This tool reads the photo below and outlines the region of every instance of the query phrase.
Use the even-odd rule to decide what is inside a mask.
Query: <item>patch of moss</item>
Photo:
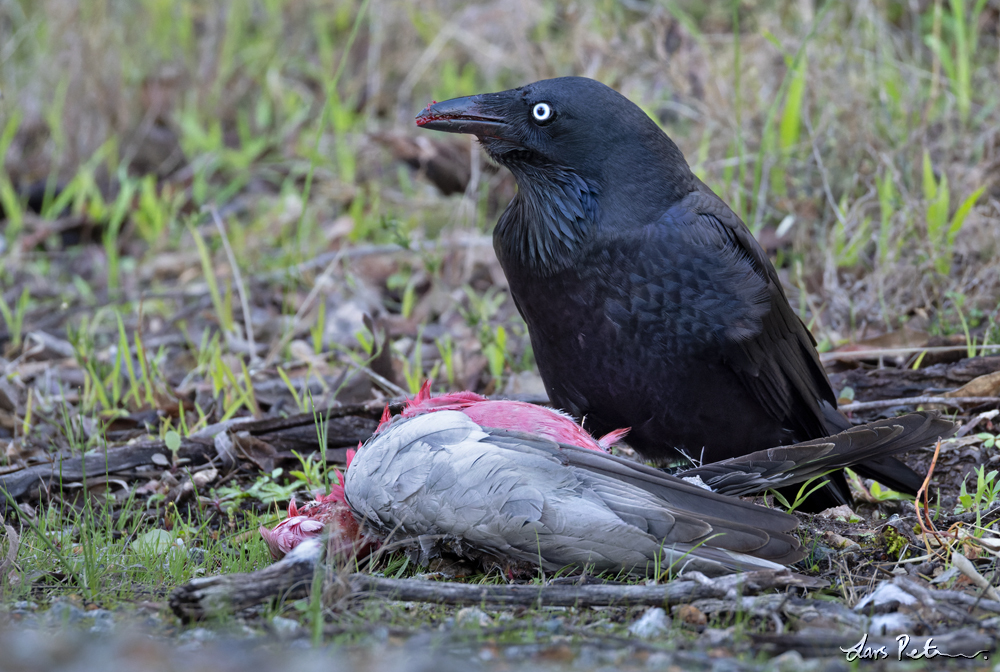
[[[903,535],[890,525],[884,527],[882,536],[885,542],[886,553],[891,557],[901,559],[901,555],[909,543],[908,538]]]

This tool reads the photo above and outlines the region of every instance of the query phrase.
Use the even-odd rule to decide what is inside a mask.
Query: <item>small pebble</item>
[[[709,648],[721,647],[730,643],[731,645],[733,633],[731,628],[724,629],[714,628],[706,628],[699,638],[699,642]]]
[[[540,627],[546,630],[550,633],[555,634],[562,632],[564,622],[564,618],[554,618],[545,620],[540,623]]]
[[[272,617],[271,623],[274,628],[277,635],[281,638],[293,638],[297,635],[301,628],[300,624],[296,620],[279,616]]]
[[[649,669],[665,669],[671,667],[674,662],[674,658],[670,653],[659,651],[651,654],[646,661],[646,667]]]
[[[73,605],[60,601],[55,601],[46,613],[46,623],[51,627],[55,627],[67,624],[74,624],[78,623],[87,616],[86,612]]]
[[[111,611],[104,609],[98,609],[90,611],[88,615],[94,619],[94,623],[89,630],[93,634],[109,634],[115,631],[115,625],[114,616]]]
[[[657,607],[653,607],[649,609],[627,629],[634,636],[642,638],[651,638],[663,634],[669,630],[671,622],[664,609]]]
[[[465,607],[458,611],[455,618],[455,624],[459,627],[479,627],[483,628],[492,625],[492,619],[482,610],[477,607]]]
[[[801,672],[804,660],[802,656],[798,651],[791,650],[783,653],[771,659],[768,664],[766,669],[770,672]]]
[[[198,627],[180,634],[178,638],[179,648],[185,650],[197,649],[207,642],[217,639],[218,635],[213,631],[206,628]]]

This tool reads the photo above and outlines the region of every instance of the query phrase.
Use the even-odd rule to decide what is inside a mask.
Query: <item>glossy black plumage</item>
[[[836,469],[847,467],[856,468],[857,463],[864,460],[878,460],[949,437],[957,431],[958,425],[939,416],[937,412],[922,411],[856,426],[834,435],[797,444],[772,448],[678,472],[677,476],[687,480],[695,478],[715,492],[731,495],[757,495],[773,489],[802,484]]]
[[[447,101],[429,106],[416,120],[426,128],[477,135],[490,156],[513,172],[520,190],[495,227],[494,244],[517,306],[528,326],[536,360],[552,403],[582,418],[595,435],[630,426],[628,441],[646,457],[666,463],[685,455],[707,464],[772,447],[829,436],[851,425],[836,409],[836,399],[816,353],[814,339],[788,303],[773,265],[737,215],[692,173],[678,148],[641,109],[605,85],[583,77],[540,81],[514,90]],[[892,487],[914,492],[922,480],[894,458],[862,463],[857,470]],[[811,498],[810,509],[849,501],[843,474],[835,474],[831,487]]]

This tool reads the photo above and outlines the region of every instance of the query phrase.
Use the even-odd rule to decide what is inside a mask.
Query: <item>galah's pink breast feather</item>
[[[472,392],[464,391],[431,396],[429,381],[426,381],[415,397],[406,404],[400,416],[408,418],[430,412],[453,410],[461,411],[480,426],[531,433],[552,440],[606,452],[614,442],[623,438],[629,429],[616,430],[596,440],[569,416],[557,410],[524,402],[508,400],[491,400]],[[383,429],[384,421],[378,428]]]

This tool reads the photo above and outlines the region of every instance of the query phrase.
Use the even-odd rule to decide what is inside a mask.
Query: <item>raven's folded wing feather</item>
[[[759,494],[769,489],[802,483],[834,469],[854,467],[863,461],[880,460],[911,449],[927,445],[940,438],[947,438],[957,430],[957,425],[933,412],[922,411],[854,427],[832,436],[792,445],[773,448],[683,471],[676,475],[682,478],[698,477],[714,491],[730,495]]]

